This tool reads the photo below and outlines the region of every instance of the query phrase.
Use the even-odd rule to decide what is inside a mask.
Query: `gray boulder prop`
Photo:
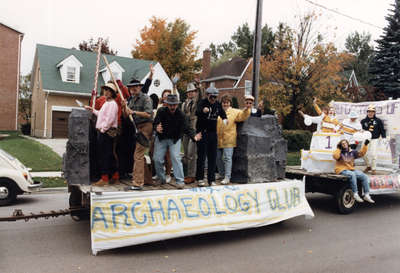
[[[83,109],[73,109],[69,117],[68,130],[68,139],[66,147],[66,152],[63,159],[63,167],[64,175],[69,185],[79,184],[84,185],[90,185],[89,143],[89,132],[91,113]]]
[[[285,177],[287,142],[283,137],[281,128],[275,116],[269,115],[265,115],[261,117],[251,117],[246,121],[238,125],[237,134],[238,132],[237,142],[237,146],[234,151],[233,156],[233,161],[231,181],[237,183],[260,183],[268,181],[276,181]]]

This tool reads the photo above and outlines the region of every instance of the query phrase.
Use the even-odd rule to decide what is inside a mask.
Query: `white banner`
[[[376,116],[381,119],[384,123],[387,135],[393,135],[400,134],[400,123],[398,122],[400,118],[400,100],[388,100],[384,101],[364,102],[359,103],[341,102],[332,102],[335,109],[338,120],[341,121],[348,117],[349,114],[352,110],[359,114],[359,120],[365,119],[368,106],[372,104],[376,107]]]
[[[208,187],[183,190],[162,190],[135,192],[104,192],[100,194],[91,193],[91,232],[92,252],[96,255],[98,251],[185,236],[212,232],[234,230],[268,225],[301,215],[313,217],[314,215],[305,197],[305,190],[304,183],[298,180],[286,180],[281,182]]]
[[[347,118],[351,110],[355,111],[359,116],[359,122],[366,117],[366,112],[369,105],[374,105],[376,109],[376,116],[382,120],[386,131],[387,141],[380,141],[377,149],[378,155],[378,165],[386,167],[389,165],[394,164],[392,167],[398,168],[399,164],[400,146],[396,144],[396,139],[399,139],[400,133],[400,100],[388,100],[384,101],[364,102],[359,103],[341,102],[333,102],[337,117],[339,121],[343,121],[343,119]]]

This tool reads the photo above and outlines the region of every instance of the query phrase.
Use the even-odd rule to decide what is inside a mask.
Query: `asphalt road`
[[[98,256],[91,256],[89,222],[75,222],[69,217],[64,217],[46,220],[34,220],[27,222],[0,222],[0,272],[8,273],[15,272],[108,272],[216,272],[220,273],[229,272],[352,272],[400,272],[400,194],[394,195],[377,196],[375,205],[364,204],[351,215],[338,215],[333,206],[333,200],[329,195],[311,194],[308,199],[316,215],[315,219],[309,220],[299,217],[277,224],[260,228],[194,236],[100,252]],[[22,208],[24,212],[45,210],[59,208],[66,208],[68,202],[66,193],[38,194],[19,197],[18,203],[12,207],[0,207],[0,216],[7,216],[16,208]]]

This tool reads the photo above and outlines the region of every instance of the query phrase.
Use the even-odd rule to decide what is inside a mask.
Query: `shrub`
[[[21,125],[21,130],[22,134],[26,135],[30,135],[31,131],[31,125],[29,122]]]
[[[302,149],[309,149],[310,144],[312,136],[312,132],[305,130],[283,130],[283,136],[288,142],[288,151],[299,151]]]

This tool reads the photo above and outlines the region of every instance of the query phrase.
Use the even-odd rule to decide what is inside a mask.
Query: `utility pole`
[[[262,8],[263,0],[257,0],[257,3],[256,18],[254,35],[253,52],[253,66],[252,89],[252,95],[254,96],[255,100],[255,105],[258,105],[259,83],[260,58],[261,54],[261,42],[262,38],[261,34],[262,14]]]

